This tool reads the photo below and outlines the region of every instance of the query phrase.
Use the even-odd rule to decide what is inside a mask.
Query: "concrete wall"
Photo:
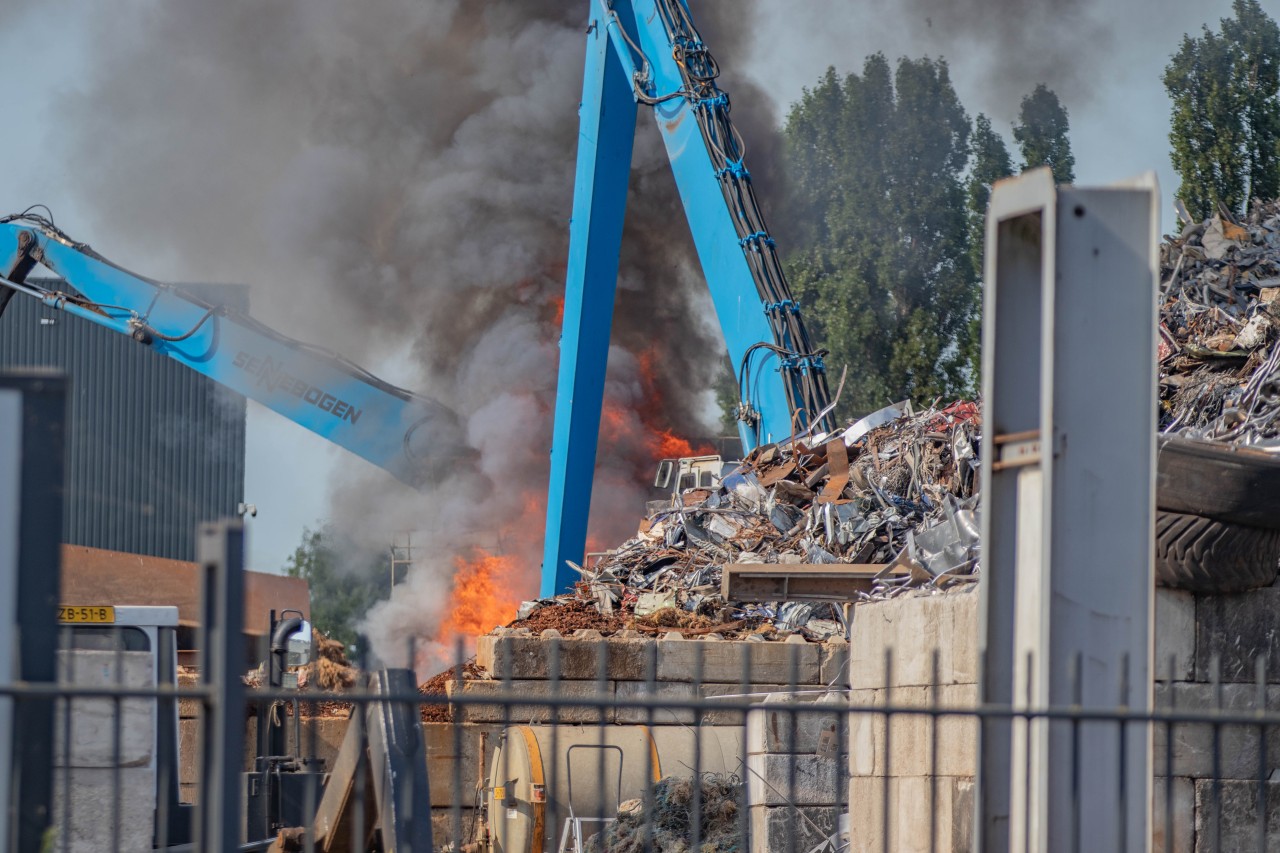
[[[547,700],[557,697],[611,697],[621,701],[651,697],[682,700],[758,694],[762,709],[747,715],[733,711],[703,713],[704,726],[746,726],[746,772],[753,852],[788,849],[785,838],[795,835],[800,850],[809,850],[834,833],[840,813],[842,756],[835,751],[848,741],[848,732],[835,733],[842,716],[834,706],[830,714],[797,714],[796,738],[789,738],[791,715],[774,708],[794,689],[801,701],[839,703],[835,694],[824,694],[820,688],[843,684],[849,660],[849,644],[842,639],[816,645],[794,635],[785,641],[727,640],[715,635],[684,637],[676,630],[658,636],[629,629],[606,639],[597,632],[583,629],[566,638],[551,630],[535,635],[526,629],[501,629],[477,641],[477,664],[495,678],[448,685],[450,695],[485,696],[504,691],[503,676],[510,677],[513,691]],[[695,722],[692,710],[660,707],[650,713],[637,708],[562,708],[556,713],[559,722],[685,726]],[[471,723],[551,723],[551,709],[530,705],[511,708],[483,705],[457,706],[459,715]],[[548,678],[554,668],[561,674],[555,685]],[[799,817],[786,803],[800,804]],[[552,640],[558,641],[558,655],[552,652]]]
[[[532,697],[643,697],[691,698],[700,670],[703,696],[788,693],[793,687],[813,701],[825,686],[842,687],[846,676],[853,710],[843,736],[849,756],[831,757],[818,744],[826,723],[838,724],[838,715],[803,718],[794,742],[783,737],[790,720],[768,725],[770,699],[746,721],[749,797],[755,847],[783,837],[813,838],[833,830],[840,799],[832,793],[842,783],[836,768],[847,765],[851,831],[855,851],[971,850],[977,746],[977,722],[966,716],[901,715],[888,720],[873,709],[886,703],[971,709],[977,702],[978,593],[970,588],[946,594],[916,594],[857,606],[851,643],[760,642],[626,633],[603,641],[593,630],[566,637],[510,629],[479,639],[477,663],[495,677],[448,684],[451,696],[483,697],[501,692],[504,673],[517,691]],[[1256,708],[1255,659],[1266,657],[1264,700],[1268,708],[1280,707],[1280,587],[1238,595],[1201,596],[1161,589],[1156,592],[1156,705],[1208,710],[1217,699],[1211,671],[1220,670],[1225,708]],[[1241,727],[1221,729],[1217,765],[1221,819],[1214,797],[1214,734],[1207,726],[1177,725],[1166,749],[1165,731],[1155,726],[1154,849],[1201,853],[1252,848],[1258,781],[1280,765],[1280,733]],[[463,805],[464,827],[470,827],[477,785],[504,724],[550,722],[548,709],[532,705],[512,708],[482,703],[453,707],[460,722],[461,752],[451,723],[424,724],[438,838],[450,839],[449,809],[456,796]],[[690,713],[672,707],[643,711],[585,708],[560,710],[560,722],[679,725],[691,722]],[[318,755],[330,759],[345,733],[346,719],[304,720],[304,748],[314,733]],[[804,814],[795,825],[770,785],[786,792],[792,758],[796,759],[799,803]],[[1280,782],[1265,782],[1273,841],[1280,841]],[[192,780],[195,719],[183,719],[184,783]],[[703,722],[741,726],[742,714],[712,712]],[[552,639],[559,639],[560,682],[551,684]],[[254,722],[248,722],[246,764],[252,759]]]
[[[849,793],[851,834],[854,851],[929,851],[956,853],[970,849],[977,734],[975,721],[961,717],[933,718],[923,715],[886,716],[855,712],[850,719]],[[850,704],[856,709],[870,709],[887,703],[912,707],[934,704],[971,709],[977,702],[977,590],[971,587],[947,595],[908,596],[856,606],[850,648]]]
[[[92,853],[103,850],[139,851],[151,849],[154,821],[156,773],[154,763],[155,701],[139,698],[116,701],[111,699],[73,698],[67,706],[58,702],[55,721],[54,775],[53,779],[55,850],[61,853]],[[149,652],[79,651],[58,651],[59,678],[79,686],[149,688],[154,686],[153,663]]]
[[[977,721],[963,717],[902,716],[891,719],[871,712],[854,714],[850,724],[849,796],[854,850],[879,851],[971,850],[977,747]],[[1205,711],[1216,707],[1217,691],[1211,682],[1216,659],[1221,675],[1222,707],[1238,710],[1259,708],[1255,661],[1266,658],[1263,704],[1272,711],[1280,707],[1280,587],[1233,595],[1196,596],[1175,590],[1156,589],[1155,705]],[[869,710],[883,704],[971,708],[977,703],[978,594],[974,589],[939,595],[914,595],[856,607],[849,674],[852,706]],[[1258,781],[1280,766],[1280,732],[1268,731],[1264,741],[1256,727],[1223,727],[1219,733],[1217,773],[1222,835],[1218,841],[1218,805],[1214,798],[1214,731],[1208,725],[1181,724],[1169,738],[1163,726],[1154,726],[1153,850],[1181,853],[1211,853],[1255,847]],[[1280,782],[1267,783],[1271,848],[1280,845]]]
[[[840,788],[843,782],[841,770],[847,757],[847,721],[841,692],[817,694],[776,694],[765,699],[759,708],[748,713],[746,728],[747,793],[752,853],[788,850],[809,851],[834,834],[844,808]],[[829,710],[829,714],[816,711],[797,714],[787,709],[795,702]]]
[[[1258,786],[1266,793],[1267,850],[1280,846],[1280,783],[1271,780],[1280,764],[1280,731],[1228,725],[1218,729],[1216,774],[1222,781],[1215,786],[1215,733],[1209,725],[1177,724],[1170,733],[1163,724],[1153,727],[1155,777],[1153,810],[1156,850],[1197,853],[1256,849]],[[1209,596],[1162,590],[1157,602],[1156,706],[1186,710],[1210,710],[1220,706],[1235,711],[1280,710],[1280,586],[1236,594]],[[1167,824],[1167,814],[1173,814],[1171,829]],[[1215,668],[1221,683],[1215,686]]]

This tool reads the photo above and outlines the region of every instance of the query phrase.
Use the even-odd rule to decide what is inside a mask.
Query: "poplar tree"
[[[860,72],[841,78],[832,69],[790,109],[785,129],[790,198],[783,227],[789,234],[788,272],[817,340],[831,351],[828,370],[835,376],[844,364],[850,369],[841,402],[842,415],[864,413],[908,396],[919,400],[963,393],[970,377],[967,362],[979,294],[969,255],[969,225],[964,174],[969,156],[970,122],[954,90],[944,60],[902,58],[893,69],[881,53],[868,58]]]
[[[1184,35],[1180,48],[1164,71],[1163,81],[1173,105],[1170,135],[1172,163],[1181,180],[1177,195],[1195,218],[1210,216],[1220,202],[1235,214],[1244,212],[1250,199],[1270,199],[1280,195],[1280,28],[1263,10],[1258,0],[1233,0],[1233,17],[1221,20],[1217,33],[1204,26],[1199,37]]]
[[[1013,135],[1023,157],[1022,171],[1048,165],[1052,170],[1056,182],[1065,184],[1074,183],[1074,161],[1069,139],[1069,119],[1067,111],[1055,93],[1043,84],[1038,84],[1032,92],[1021,100],[1018,123],[1013,126]]]
[[[969,252],[975,275],[980,279],[983,273],[982,255],[985,236],[985,216],[991,193],[991,188],[995,181],[1013,174],[1012,160],[1003,138],[993,129],[990,119],[982,113],[976,119],[971,145],[973,162],[967,185],[967,202],[969,222]]]

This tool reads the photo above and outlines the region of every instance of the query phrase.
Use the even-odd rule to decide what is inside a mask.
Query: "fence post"
[[[1047,167],[996,184],[987,218],[983,363],[982,530],[983,551],[981,696],[984,703],[1012,707],[1013,721],[986,720],[980,730],[978,850],[1057,851],[1078,841],[1080,849],[1149,848],[1150,747],[1145,724],[1083,723],[1078,739],[1068,725],[1015,715],[1077,703],[1090,710],[1150,711],[1155,497],[1156,327],[1158,192],[1154,175],[1100,189],[1055,186]],[[1090,774],[1073,801],[1071,769],[1076,760]],[[1089,665],[1073,686],[1070,663],[1081,656]]]
[[[64,428],[68,380],[61,374],[50,370],[22,370],[0,374],[0,397],[4,397],[2,429],[8,452],[0,462],[0,487],[10,493],[1,500],[0,547],[7,550],[0,558],[0,570],[6,561],[16,573],[12,588],[2,591],[6,598],[5,629],[19,650],[4,662],[5,675],[25,681],[51,683],[56,680],[57,613],[60,585],[60,554],[64,492]],[[13,850],[40,850],[51,818],[54,699],[25,697],[11,704],[12,731],[5,725],[0,737],[11,739],[10,764],[4,763],[7,786],[7,841]],[[11,655],[12,644],[3,645],[5,655]]]
[[[244,823],[241,806],[241,786],[245,709],[245,689],[241,676],[245,660],[243,632],[243,569],[244,535],[242,523],[234,519],[200,525],[197,553],[202,571],[202,632],[200,677],[202,686],[210,692],[203,701],[200,804],[196,836],[203,851],[233,850],[240,844]]]

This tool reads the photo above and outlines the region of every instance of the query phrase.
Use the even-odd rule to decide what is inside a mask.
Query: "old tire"
[[[1157,585],[1202,593],[1237,592],[1272,585],[1280,572],[1280,530],[1248,526],[1211,519],[1196,515],[1158,510],[1156,522],[1155,576]]]

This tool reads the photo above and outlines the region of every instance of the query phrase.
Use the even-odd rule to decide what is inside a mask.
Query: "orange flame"
[[[538,559],[537,546],[545,515],[545,491],[533,490],[521,494],[519,515],[501,529],[504,554],[477,548],[455,558],[456,572],[446,616],[433,639],[444,648],[451,648],[460,638],[472,645],[474,638],[513,620],[522,598],[531,593],[530,582],[537,577]],[[642,399],[634,409],[606,399],[601,413],[600,440],[602,450],[626,453],[640,483],[651,478],[657,460],[713,453],[712,447],[694,448],[689,441],[678,436],[668,424],[658,378],[656,349],[637,355]],[[614,544],[593,531],[588,534],[586,552],[602,551]],[[564,298],[554,297],[551,303],[557,325],[563,322]],[[637,516],[644,508],[638,505],[635,509]]]
[[[671,430],[663,429],[653,434],[649,447],[655,456],[655,460],[667,458],[677,458],[697,455],[689,441],[674,434]]]
[[[460,636],[469,639],[485,634],[495,627],[511,622],[519,605],[519,598],[515,591],[520,586],[516,563],[511,557],[491,553],[483,549],[474,549],[469,557],[460,555],[454,559],[456,568],[449,612],[435,639],[441,644],[452,645]]]
[[[640,418],[648,432],[647,448],[655,461],[667,458],[676,458],[715,453],[714,447],[703,445],[695,449],[689,441],[676,435],[670,428],[661,426],[664,418],[664,401],[661,394],[656,367],[657,354],[655,349],[651,348],[639,354],[637,358],[645,400],[639,411]]]

